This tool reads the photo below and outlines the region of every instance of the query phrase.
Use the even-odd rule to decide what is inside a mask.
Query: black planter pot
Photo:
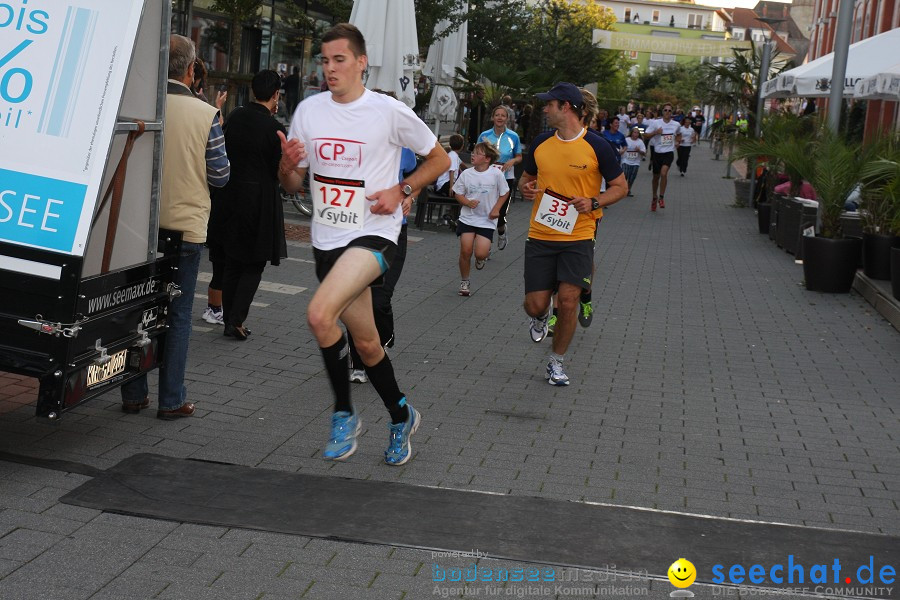
[[[757,205],[758,215],[758,228],[760,234],[768,234],[771,220],[771,204],[767,203],[761,203]]]
[[[779,219],[779,212],[783,203],[784,203],[785,199],[784,195],[775,194],[770,206],[770,216],[769,239],[776,242],[777,236],[777,231]]]
[[[803,250],[803,270],[807,290],[831,293],[848,293],[852,286],[856,271],[862,246],[862,240],[858,238],[833,239],[818,237],[802,236]]]
[[[900,238],[879,234],[863,233],[863,265],[865,274],[872,279],[887,280],[891,278],[891,248],[900,245]]]
[[[891,273],[892,293],[895,299],[900,300],[900,247],[895,247],[891,249]]]

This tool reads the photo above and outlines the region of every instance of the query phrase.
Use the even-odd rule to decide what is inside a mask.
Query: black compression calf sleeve
[[[335,395],[335,411],[341,411],[352,412],[352,406],[350,398],[349,367],[349,350],[346,338],[342,335],[338,342],[328,348],[320,348],[328,375]]]

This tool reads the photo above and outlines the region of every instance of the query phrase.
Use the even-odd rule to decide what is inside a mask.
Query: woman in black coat
[[[281,82],[278,72],[264,69],[255,75],[251,85],[256,101],[232,111],[224,127],[226,149],[231,165],[231,176],[227,185],[215,193],[210,220],[211,253],[216,254],[214,260],[223,259],[225,263],[223,283],[224,335],[244,341],[251,332],[243,326],[267,261],[276,266],[287,256],[282,205],[278,187],[278,166],[281,156],[281,146],[277,131],[285,132],[284,127],[272,117],[278,106]]]

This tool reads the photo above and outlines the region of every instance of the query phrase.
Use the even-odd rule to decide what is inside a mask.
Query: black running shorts
[[[655,150],[652,157],[652,170],[653,174],[660,174],[662,166],[670,167],[674,160],[674,152],[667,152],[661,153]]]
[[[528,238],[526,242],[524,261],[525,292],[550,291],[557,287],[557,282],[565,282],[586,289],[591,289],[591,283],[594,247],[594,240],[580,240],[569,242],[545,241]]]
[[[382,286],[384,278],[384,274],[388,269],[393,261],[397,251],[397,245],[390,241],[379,236],[364,236],[353,240],[346,246],[329,250],[321,250],[313,247],[313,253],[315,262],[316,276],[321,283],[347,248],[355,247],[370,250],[377,258],[381,267],[381,274],[369,286]]]

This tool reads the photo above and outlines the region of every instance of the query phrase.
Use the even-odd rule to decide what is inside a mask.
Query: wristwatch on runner
[[[400,184],[402,193],[407,197],[411,196],[413,192],[413,190],[410,184],[409,184],[405,181],[401,181]]]
[[[594,211],[600,208],[600,204],[597,198],[592,198],[591,209]]]

